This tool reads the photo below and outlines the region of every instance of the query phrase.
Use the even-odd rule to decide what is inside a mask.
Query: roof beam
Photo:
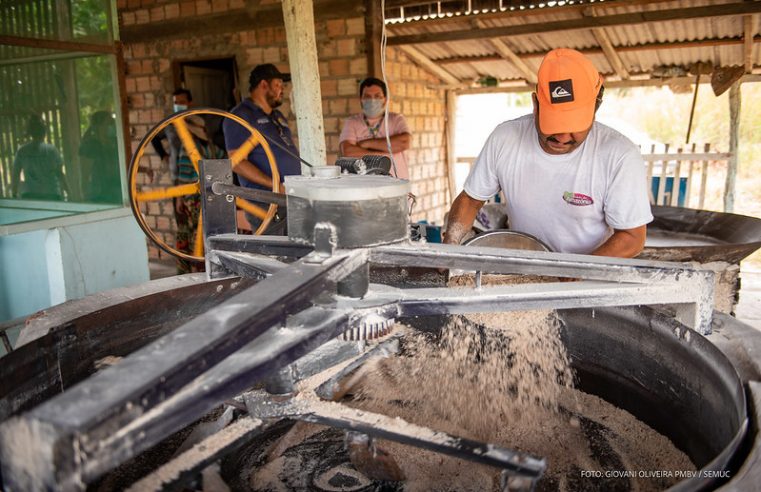
[[[761,12],[761,2],[741,2],[737,3],[724,4],[685,8],[660,10],[589,17],[550,22],[541,22],[508,26],[502,26],[476,30],[472,29],[407,35],[396,35],[388,39],[388,46],[445,42],[537,34],[551,32],[630,25],[677,20],[738,15],[752,14]]]
[[[450,84],[459,84],[460,80],[455,77],[447,71],[442,68],[415,48],[410,46],[399,46],[398,48],[410,57],[414,61],[418,63],[444,81]]]
[[[662,43],[646,43],[642,44],[618,47],[616,49],[617,53],[627,52],[689,48],[734,45],[743,45],[746,41],[743,37],[732,38],[708,39],[697,41],[674,42]],[[490,54],[491,55],[479,55],[445,58],[441,58],[433,60],[438,65],[463,63],[486,62],[501,60],[502,56]],[[521,53],[517,56],[522,59],[537,58],[541,58],[546,55],[546,51],[540,52]],[[602,48],[588,48],[577,50],[586,55],[596,55],[603,54]],[[761,35],[755,35],[752,42],[757,43],[761,42]]]
[[[536,84],[537,80],[536,75],[521,58],[500,39],[496,38],[491,38],[486,40],[497,52],[501,57],[513,64],[513,65],[523,76],[530,84]],[[486,27],[483,21],[477,19],[473,21],[477,28],[482,29]]]
[[[544,7],[529,9],[520,9],[487,13],[454,15],[450,17],[435,17],[400,23],[387,23],[387,28],[393,28],[399,26],[408,26],[412,25],[421,26],[434,24],[440,26],[451,24],[459,24],[470,17],[476,17],[482,20],[497,19],[508,17],[513,18],[543,17],[549,14],[566,14],[572,12],[584,12],[588,10],[592,10],[598,13],[613,8],[618,8],[634,6],[638,7],[662,3],[672,2],[675,0],[615,0],[615,2],[583,3],[568,4],[560,6]],[[410,4],[410,0],[386,0],[385,5],[387,10],[402,7]]]
[[[592,32],[597,41],[604,53],[606,58],[621,80],[625,80],[630,78],[629,73],[620,57],[616,51],[606,31],[601,28],[593,28]]]
[[[626,80],[605,82],[606,89],[622,88],[629,87],[639,87],[673,85],[689,85],[695,83],[695,76],[659,79],[632,79]],[[535,88],[527,84],[498,87],[453,88],[457,94],[505,93],[518,93],[533,92]],[[761,82],[761,74],[746,74],[739,81],[745,83],[753,82],[756,83]],[[710,83],[710,77],[705,77],[701,79],[700,83]]]
[[[744,35],[743,39],[744,43],[744,64],[746,73],[751,73],[753,68],[753,46],[754,40],[755,16],[751,15],[747,15],[743,17],[744,31]]]

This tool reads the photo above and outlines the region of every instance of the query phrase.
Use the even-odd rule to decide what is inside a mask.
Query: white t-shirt
[[[645,170],[642,157],[637,147],[620,133],[596,121],[585,141],[570,154],[556,155],[547,154],[540,146],[532,114],[499,124],[487,140],[464,185],[465,192],[476,200],[488,200],[502,189],[506,199],[506,209],[511,229],[533,235],[558,252],[588,254],[610,238],[614,229],[629,229],[645,225],[653,219],[648,198]]]

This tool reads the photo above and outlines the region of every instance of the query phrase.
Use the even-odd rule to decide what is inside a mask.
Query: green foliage
[[[107,13],[111,6],[110,0],[74,0],[71,2],[72,22],[72,29],[75,38],[83,38],[100,39],[107,42],[111,39]]]

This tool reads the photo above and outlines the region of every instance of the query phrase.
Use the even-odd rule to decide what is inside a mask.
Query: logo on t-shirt
[[[563,192],[563,200],[571,205],[578,206],[586,206],[591,205],[594,203],[593,199],[589,196],[580,193],[568,192]]]
[[[565,79],[567,80],[554,81],[550,81],[549,84],[551,98],[551,103],[562,103],[574,101],[572,79]]]

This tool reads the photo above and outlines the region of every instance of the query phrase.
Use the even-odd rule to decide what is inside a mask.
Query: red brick
[[[337,40],[337,56],[355,56],[357,53],[356,41],[353,37],[349,39],[341,39]]]
[[[337,90],[338,84],[337,80],[323,79],[321,81],[321,91],[322,97],[330,97],[335,96],[338,94]]]
[[[357,58],[351,60],[349,66],[349,73],[352,75],[363,76],[367,75],[367,62],[366,58]]]
[[[119,10],[123,10],[127,8],[127,0],[117,0],[117,9]]]
[[[212,5],[212,11],[216,13],[217,12],[223,12],[229,10],[229,0],[213,0]]]
[[[334,59],[328,61],[329,71],[330,76],[345,76],[349,74],[349,59]]]
[[[329,41],[323,41],[318,44],[318,58],[324,58],[335,57],[337,54],[337,44],[335,40]]]
[[[144,107],[145,103],[143,94],[133,94],[128,96],[128,103],[130,108],[140,108]]]
[[[122,26],[127,26],[135,24],[136,20],[135,15],[133,12],[122,12],[121,15]]]
[[[165,14],[163,6],[158,6],[150,9],[149,13],[151,22],[157,22],[161,21],[165,19]]]
[[[242,9],[245,8],[245,0],[230,0],[229,5],[230,10]]]
[[[135,10],[135,20],[136,24],[142,24],[150,22],[149,10],[145,9]]]
[[[212,9],[209,0],[196,0],[195,7],[196,5],[196,14],[199,15],[203,15],[211,12]]]
[[[334,37],[341,36],[346,34],[346,22],[342,19],[337,20],[328,20],[326,23],[326,30],[328,37]]]
[[[153,59],[145,59],[147,60],[143,60],[141,69],[143,74],[150,74],[154,72],[154,66]]]
[[[349,35],[364,35],[365,31],[365,18],[354,18],[352,19],[346,19],[346,33]]]
[[[321,78],[323,77],[327,77],[329,73],[329,69],[328,64],[327,62],[322,62],[318,61],[318,71]]]
[[[127,94],[128,94],[136,92],[136,88],[135,79],[133,78],[126,78],[125,81]]]
[[[137,75],[141,74],[142,66],[141,62],[138,59],[133,61],[126,61],[126,75]]]
[[[127,8],[131,9],[135,9],[140,7],[141,5],[141,0],[128,0],[127,3]]]
[[[194,1],[187,1],[180,4],[180,14],[182,17],[193,16],[196,14],[196,7]]]
[[[345,96],[350,96],[354,95],[357,91],[357,82],[353,79],[342,79],[338,81],[338,94]]]
[[[180,5],[176,3],[168,4],[164,7],[165,15],[165,19],[171,19],[176,18],[180,16]]]
[[[150,77],[142,76],[135,78],[136,88],[136,92],[147,92],[151,90],[150,83]]]

